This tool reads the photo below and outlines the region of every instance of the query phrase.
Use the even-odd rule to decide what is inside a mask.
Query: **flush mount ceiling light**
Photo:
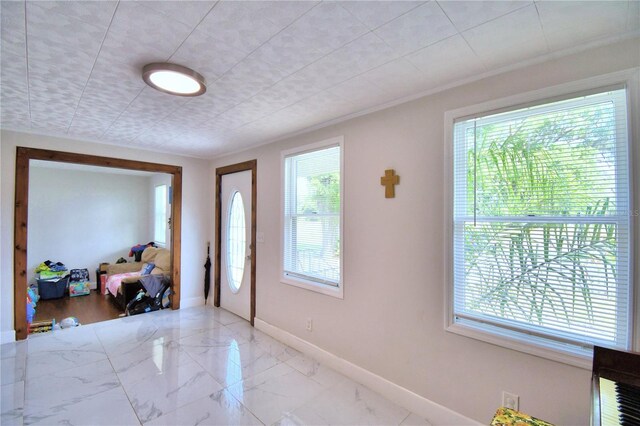
[[[198,96],[206,93],[206,84],[203,76],[191,69],[180,65],[167,63],[152,63],[144,66],[143,71],[143,80],[150,86],[165,93],[180,96]]]

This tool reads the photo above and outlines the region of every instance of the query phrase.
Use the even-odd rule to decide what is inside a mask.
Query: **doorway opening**
[[[38,226],[38,218],[32,208],[46,206],[41,199],[34,200],[34,195],[55,201],[55,194],[48,194],[34,185],[47,176],[51,178],[64,174],[83,173],[87,180],[91,180],[90,172],[106,177],[116,173],[129,176],[132,181],[134,176],[138,177],[141,194],[146,191],[153,192],[159,181],[167,182],[171,189],[169,195],[171,200],[163,214],[171,218],[171,230],[158,240],[158,254],[163,250],[162,255],[166,270],[171,276],[171,305],[174,310],[180,307],[180,261],[182,168],[176,166],[105,157],[30,148],[18,147],[16,161],[16,180],[14,237],[15,241],[14,256],[14,322],[17,341],[24,339],[28,336],[27,310],[26,303],[29,281],[35,282],[32,272],[35,258],[55,252],[38,251],[38,248],[54,245],[60,240],[62,234],[52,231],[50,245],[47,240],[37,239],[43,234],[36,229],[32,229],[34,235],[29,235],[29,225]],[[63,316],[67,312],[68,306],[73,305],[75,309],[88,310],[99,308],[112,313],[112,305],[103,303],[110,301],[97,300],[96,295],[102,292],[90,290],[89,296],[59,299],[62,303],[49,303],[55,300],[48,300],[41,306],[46,310],[55,307],[61,308],[57,311]],[[62,207],[70,216],[78,219],[78,225],[82,222],[90,222],[88,216],[98,216],[101,212],[92,209],[93,206],[78,198],[77,203],[65,203]],[[152,218],[154,214],[149,210],[145,221],[150,226],[141,233],[128,233],[133,238],[159,235],[163,234],[150,228],[156,225]],[[146,227],[145,223],[136,225],[126,220],[119,221],[121,226],[114,233],[120,232],[127,234],[124,230],[139,227]],[[90,281],[96,283],[96,290],[104,290],[100,287],[100,276],[95,265],[87,265],[96,275],[91,275]],[[73,293],[87,290],[81,286],[69,287],[68,290],[70,297]],[[47,284],[46,288],[65,291],[60,284]],[[143,207],[141,202],[136,206],[142,209],[149,209],[154,204],[149,201]],[[125,295],[115,292],[119,295],[113,299],[120,305]],[[139,241],[145,245],[155,244],[155,238],[149,237],[149,241]],[[78,238],[91,239],[86,233],[80,232],[78,227]],[[78,193],[85,191],[85,199],[88,193],[78,184]],[[55,299],[61,295],[48,294],[48,299]],[[131,267],[141,264],[134,261],[130,263]],[[84,253],[75,253],[78,260]],[[137,200],[127,200],[132,206]],[[74,257],[72,253],[68,251],[66,257]],[[127,285],[127,289],[133,290],[134,285]],[[96,318],[94,314],[93,318],[87,318],[87,323]],[[105,219],[116,217],[108,214]],[[49,259],[55,262],[63,259]],[[112,171],[105,175],[105,170]],[[35,240],[40,241],[39,247]],[[83,263],[82,259],[75,261]],[[67,248],[73,244],[66,244]],[[122,283],[120,289],[125,287]],[[101,182],[98,177],[96,182]],[[103,299],[107,296],[100,295]],[[26,250],[29,245],[30,251]]]

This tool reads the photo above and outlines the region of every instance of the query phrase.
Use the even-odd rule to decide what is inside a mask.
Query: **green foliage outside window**
[[[610,102],[569,109],[476,128],[475,147],[467,151],[467,215],[476,214],[476,222],[464,222],[465,245],[472,248],[465,251],[467,305],[472,309],[490,315],[542,325],[549,319],[555,324],[562,323],[586,328],[593,319],[594,309],[608,309],[593,304],[593,291],[602,292],[602,285],[595,289],[590,285],[593,277],[600,282],[604,281],[607,294],[600,294],[598,300],[610,301],[611,309],[615,308],[616,255],[617,239],[615,224],[600,220],[589,221],[583,219],[590,217],[604,218],[614,210],[615,188],[610,177],[615,171],[615,141],[613,108]],[[531,221],[510,221],[509,217],[531,217]],[[466,138],[473,137],[474,128],[470,128]],[[556,223],[550,218],[561,218]]]

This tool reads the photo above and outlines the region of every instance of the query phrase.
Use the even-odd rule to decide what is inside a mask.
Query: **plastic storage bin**
[[[44,300],[60,298],[64,297],[66,288],[67,288],[69,281],[69,275],[56,281],[48,280],[37,280],[38,284],[38,291],[40,299]]]

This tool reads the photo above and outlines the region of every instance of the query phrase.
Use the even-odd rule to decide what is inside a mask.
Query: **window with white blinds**
[[[341,285],[341,145],[331,139],[332,144],[312,149],[305,149],[301,152],[290,152],[284,155],[284,211],[283,278],[291,283],[303,283],[338,289]]]
[[[480,331],[508,337],[573,354],[588,356],[593,345],[630,349],[631,327],[629,166],[626,93],[624,87],[589,95],[491,114],[475,116],[454,121],[453,296],[453,321]]]

